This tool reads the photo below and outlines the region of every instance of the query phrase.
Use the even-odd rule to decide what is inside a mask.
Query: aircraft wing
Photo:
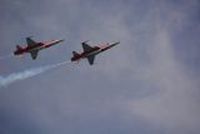
[[[92,47],[86,43],[84,42],[83,41],[82,46],[84,51],[89,51],[93,49],[93,47]]]
[[[40,50],[34,50],[30,52],[32,59],[35,60],[37,58],[38,52]]]
[[[87,58],[90,65],[93,65],[94,64],[95,56],[96,55],[90,55],[92,56],[88,56]]]
[[[37,43],[29,37],[28,38],[27,36],[26,41],[29,47],[30,46],[35,46]]]

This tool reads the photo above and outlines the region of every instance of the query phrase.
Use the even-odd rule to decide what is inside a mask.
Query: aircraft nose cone
[[[120,42],[117,42],[113,44],[114,46],[120,44]]]
[[[115,46],[119,44],[120,44],[120,42],[116,42],[116,43],[110,45],[110,48]]]
[[[54,43],[56,44],[60,43],[64,41],[64,39],[60,40],[58,40]]]
[[[60,41],[59,39],[59,42],[63,42],[64,40],[65,39],[61,39]]]

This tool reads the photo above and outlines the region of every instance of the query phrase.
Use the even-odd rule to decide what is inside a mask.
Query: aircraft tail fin
[[[73,56],[79,56],[80,54],[75,51],[71,52],[73,53]]]

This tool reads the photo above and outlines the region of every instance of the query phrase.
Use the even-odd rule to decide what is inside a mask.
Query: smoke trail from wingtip
[[[51,69],[53,69],[62,65],[69,63],[67,60],[66,62],[64,62],[52,65],[49,65],[41,67],[29,69],[22,72],[17,73],[13,73],[5,77],[0,76],[0,88],[4,87],[13,83],[17,81],[23,80],[34,76],[38,75]]]

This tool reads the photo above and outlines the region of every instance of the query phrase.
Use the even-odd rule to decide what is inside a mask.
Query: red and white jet
[[[91,46],[86,43],[89,41],[84,41],[86,42],[82,42],[83,52],[81,53],[80,54],[75,51],[71,52],[73,53],[73,57],[71,59],[72,62],[76,61],[80,62],[78,61],[85,58],[87,58],[90,65],[93,65],[94,63],[95,56],[102,52],[111,48],[119,44],[121,42],[116,42],[112,44],[106,43],[108,44],[104,44],[97,46]]]
[[[38,53],[40,50],[48,48],[59,43],[65,41],[63,40],[54,40],[41,42],[37,42],[31,39],[31,37],[27,37],[26,39],[27,45],[26,47],[22,47],[18,45],[16,46],[17,50],[15,52],[14,50],[14,55],[22,55],[26,53],[30,53],[33,60],[35,60],[37,57]]]

